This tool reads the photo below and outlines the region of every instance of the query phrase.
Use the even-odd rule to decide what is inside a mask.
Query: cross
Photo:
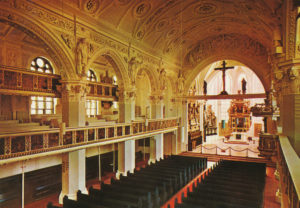
[[[215,70],[221,70],[222,72],[223,86],[223,91],[219,94],[222,95],[228,95],[228,94],[225,89],[225,71],[229,69],[233,69],[235,67],[226,67],[226,64],[225,59],[222,64],[222,67],[219,68],[215,68]]]

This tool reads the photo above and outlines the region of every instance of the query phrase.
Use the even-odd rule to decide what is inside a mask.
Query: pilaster
[[[65,122],[67,127],[80,127],[85,126],[86,108],[85,110],[86,94],[88,93],[89,89],[86,83],[78,81],[71,81],[67,82],[63,82],[62,85],[62,118],[63,122]]]
[[[163,100],[163,96],[161,95],[152,95],[150,96],[151,108],[151,118],[154,119],[162,119],[163,117],[163,107],[164,105]]]
[[[135,107],[136,93],[135,89],[131,89],[133,90],[125,91],[120,90],[119,95],[119,117],[119,121],[125,123],[129,123],[133,120],[135,120]]]
[[[88,193],[86,187],[86,166],[85,161],[86,163],[86,156],[85,158],[86,150],[84,149],[83,149],[71,152],[62,154],[62,190],[59,197],[59,203],[62,204],[64,195],[67,195],[69,199],[73,199],[76,200],[77,198],[76,194],[78,190],[81,190],[81,192],[86,194]]]
[[[119,142],[118,145],[118,165],[117,178],[119,178],[120,174],[122,174],[126,176],[128,171],[129,171],[132,173],[134,172],[135,164],[135,140],[127,140],[129,141]]]

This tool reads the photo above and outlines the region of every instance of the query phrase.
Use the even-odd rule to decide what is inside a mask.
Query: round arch
[[[220,60],[233,60],[238,61],[242,63],[253,71],[258,77],[262,83],[264,88],[267,91],[269,88],[270,90],[271,82],[270,76],[271,72],[271,66],[266,63],[267,64],[259,64],[255,63],[254,64],[255,60],[251,60],[247,57],[236,54],[230,54],[229,50],[226,55],[226,51],[223,55],[213,55],[205,59],[198,63],[196,67],[190,72],[186,78],[186,82],[184,90],[185,93],[187,93],[192,83],[195,78],[204,68],[210,64]],[[252,58],[254,57],[249,57]]]
[[[113,50],[109,48],[104,47],[97,51],[95,53],[90,59],[86,68],[87,69],[89,69],[92,63],[100,56],[104,56],[113,67],[115,71],[118,81],[119,88],[122,89],[126,90],[129,88],[130,84],[130,80],[126,70],[125,63],[122,59],[122,58],[118,53]]]
[[[153,93],[157,91],[158,89],[157,87],[159,82],[158,79],[158,78],[154,72],[147,67],[141,67],[137,72],[135,76],[135,81],[138,75],[139,75],[144,71],[147,75],[150,81],[151,87],[151,93]]]
[[[42,22],[37,22],[34,18],[29,18],[25,16],[10,10],[10,11],[5,10],[5,8],[1,7],[2,12],[0,14],[0,21],[10,25],[19,29],[34,39],[38,38],[45,45],[41,47],[43,47],[47,52],[50,56],[51,61],[52,60],[63,79],[74,79],[78,78],[74,70],[75,68],[71,56],[68,52],[67,48],[64,45],[46,26],[44,28]]]

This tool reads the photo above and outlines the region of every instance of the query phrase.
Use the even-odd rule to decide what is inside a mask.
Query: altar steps
[[[247,162],[262,163],[266,163],[267,167],[276,167],[276,163],[270,160],[268,160],[265,158],[258,158],[244,157],[232,156],[222,155],[206,154],[191,152],[183,152],[179,155],[185,156],[198,157],[206,158],[209,160],[207,161],[216,162],[222,160],[238,161]]]

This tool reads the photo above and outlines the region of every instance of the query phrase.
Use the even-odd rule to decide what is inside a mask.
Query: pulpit
[[[268,159],[272,158],[271,157],[276,155],[277,149],[277,144],[278,136],[276,135],[271,134],[267,133],[261,133],[259,136],[259,145],[258,149],[260,152],[259,156],[264,157],[265,157]]]

